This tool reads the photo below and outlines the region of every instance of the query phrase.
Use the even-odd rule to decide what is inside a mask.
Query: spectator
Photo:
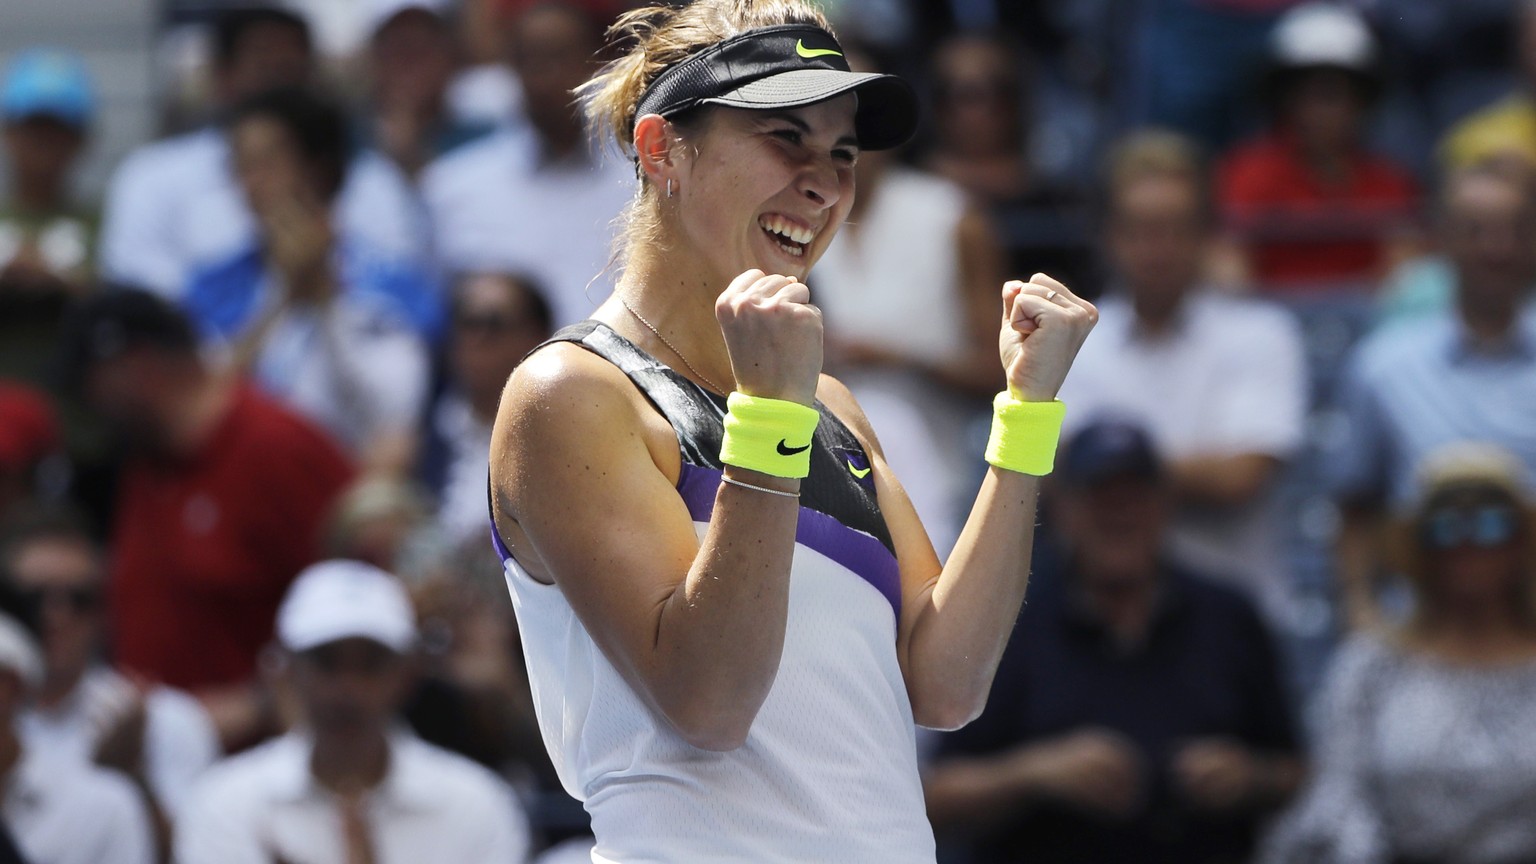
[[[92,86],[83,64],[73,53],[35,49],[15,56],[0,83],[0,119],[4,124],[5,197],[0,198],[0,377],[48,389],[54,347],[67,309],[90,285],[96,230],[96,214],[74,199],[71,183],[79,158],[87,144],[96,106]],[[101,437],[73,405],[65,403],[60,406],[71,454],[76,460],[95,461],[101,454]],[[0,438],[12,439],[0,449],[16,446],[18,430],[8,432],[0,420]],[[0,487],[0,514],[5,510],[6,491]],[[14,452],[0,455],[0,463],[16,456]],[[0,464],[0,475],[10,475],[9,466]]]
[[[168,826],[185,803],[192,780],[220,756],[216,730],[202,707],[190,695],[164,687],[140,685],[104,663],[106,590],[102,552],[81,524],[67,515],[52,513],[19,520],[0,544],[0,568],[8,589],[16,594],[35,617],[42,649],[42,677],[16,727],[25,745],[46,756],[97,762],[125,773],[143,792],[158,825]]]
[[[231,171],[229,145],[219,124],[141,147],[127,157],[114,174],[105,199],[101,244],[101,267],[108,280],[143,287],[168,297],[179,297],[197,265],[232,254],[250,239],[255,230]],[[214,25],[214,102],[221,111],[273,87],[300,86],[309,81],[314,63],[310,32],[304,19],[279,7],[234,8],[220,15]]]
[[[523,815],[509,790],[490,772],[399,730],[394,717],[411,681],[411,655],[417,636],[411,604],[403,588],[388,574],[360,562],[326,561],[309,568],[295,581],[278,614],[277,635],[285,655],[289,682],[303,709],[303,727],[213,768],[199,784],[176,845],[180,864],[266,864],[273,861],[377,862],[381,864],[434,861],[498,864],[525,860],[529,843]]]
[[[492,427],[502,392],[513,370],[527,353],[551,335],[551,312],[540,290],[526,277],[503,273],[476,273],[460,278],[455,294],[448,353],[449,383],[427,414],[419,473],[427,488],[435,495],[438,525],[456,542],[472,537],[482,540],[487,526],[488,455]]]
[[[522,112],[521,86],[510,66],[509,11],[500,0],[464,0],[457,6],[453,18],[456,34],[456,42],[462,65],[449,87],[446,98],[454,115],[464,121],[486,123],[496,126],[517,122]]]
[[[1147,428],[1169,463],[1169,483],[1175,509],[1170,533],[1171,553],[1186,567],[1237,580],[1279,626],[1291,616],[1289,573],[1282,549],[1275,479],[1285,461],[1303,442],[1307,381],[1301,336],[1287,313],[1257,301],[1228,296],[1202,284],[1201,272],[1214,234],[1205,181],[1192,144],[1170,133],[1148,132],[1123,142],[1113,158],[1107,196],[1107,246],[1120,289],[1100,304],[1101,321],[1094,337],[1085,344],[1060,394],[1069,406],[1068,427],[1107,415],[1131,419]]]
[[[1444,167],[1449,170],[1466,169],[1492,160],[1522,162],[1536,166],[1536,3],[1521,1],[1507,4],[1518,9],[1517,26],[1513,29],[1518,47],[1520,82],[1513,93],[1461,120],[1445,136],[1440,145],[1440,154]],[[1501,26],[1497,30],[1501,35],[1508,32]]]
[[[203,329],[232,342],[235,369],[249,370],[266,390],[325,427],[370,466],[397,471],[410,463],[412,427],[420,415],[428,383],[427,339],[440,327],[440,300],[434,279],[411,268],[396,265],[363,240],[333,227],[332,206],[347,169],[345,118],[340,109],[306,91],[294,89],[260,93],[237,108],[229,126],[237,177],[259,227],[256,241],[236,255],[196,273],[182,302]]]
[[[370,12],[372,34],[368,48],[371,93],[368,139],[408,177],[414,179],[427,162],[489,130],[483,125],[466,124],[451,113],[445,99],[455,68],[455,42],[450,22],[444,17],[444,0],[376,0]]]
[[[980,862],[1119,862],[1201,864],[1247,860],[1261,816],[1285,801],[1300,780],[1301,768],[1276,653],[1260,617],[1240,594],[1172,564],[1162,554],[1172,486],[1145,433],[1135,426],[1104,422],[1086,427],[1070,438],[1057,473],[1056,508],[1068,565],[1057,579],[1038,578],[998,671],[985,712],[973,724],[943,739],[940,754],[927,773],[928,808],[937,830],[971,835]]]
[[[78,159],[86,145],[95,106],[92,84],[80,59],[62,51],[34,50],[20,54],[12,61],[0,86],[0,117],[4,124],[4,145],[9,170],[8,197],[0,207],[0,279],[9,291],[81,293],[91,277],[96,225],[94,216],[72,200],[70,181]]]
[[[372,225],[364,235],[377,244],[383,229],[392,227],[402,233],[379,246],[401,258],[424,264],[433,260],[432,228],[417,182],[426,163],[491,131],[491,122],[462,120],[449,105],[449,90],[456,68],[454,33],[443,0],[373,0],[365,5],[369,37],[366,52],[370,94],[360,138],[367,146],[353,158],[345,193],[338,202],[338,221],[358,233]],[[378,213],[397,214],[379,226]]]
[[[139,148],[119,166],[109,186],[103,218],[101,259],[103,273],[112,281],[145,288],[178,299],[195,273],[237,254],[254,243],[259,230],[232,169],[233,158],[224,123],[231,109],[268,90],[302,87],[311,82],[314,61],[309,28],[304,18],[278,5],[233,7],[219,14],[214,25],[216,122],[201,129]],[[384,157],[370,149],[354,154],[357,163],[338,195],[337,214],[348,235],[366,242],[376,253],[405,266],[427,268],[431,248],[421,206]]]
[[[1488,440],[1514,452],[1530,472],[1536,468],[1536,319],[1522,312],[1536,275],[1536,201],[1523,179],[1491,167],[1456,172],[1446,180],[1439,231],[1441,244],[1454,272],[1455,307],[1374,334],[1357,348],[1345,373],[1340,403],[1347,422],[1327,453],[1333,490],[1345,510],[1338,548],[1339,586],[1351,621],[1360,626],[1379,618],[1374,588],[1381,555],[1379,536],[1385,513],[1412,500],[1414,468],[1439,447],[1462,439]]]
[[[273,616],[284,590],[297,572],[318,557],[322,523],[338,492],[349,482],[353,470],[342,453],[323,433],[252,389],[212,370],[198,354],[191,324],[165,301],[140,291],[117,291],[90,300],[71,323],[63,347],[67,377],[120,438],[125,452],[113,524],[111,619],[115,660],[127,673],[192,692],[203,702],[227,746],[248,741],[263,728],[265,703],[253,681],[257,652],[270,640]]]
[[[399,712],[422,739],[491,767],[527,776],[532,770],[549,779],[549,791],[559,791],[539,734],[528,684],[516,642],[515,619],[501,583],[499,561],[489,555],[481,532],[454,542],[438,528],[417,489],[401,479],[373,476],[358,481],[339,500],[329,532],[328,549],[334,557],[364,562],[399,574],[410,589],[429,639],[424,664]],[[489,480],[482,477],[481,510]],[[479,460],[484,473],[488,442]],[[489,516],[480,513],[482,532]]]
[[[0,520],[39,500],[42,470],[52,457],[57,456],[61,447],[60,431],[54,412],[43,394],[25,386],[0,380]]]
[[[1305,796],[1278,831],[1267,864],[1386,864],[1397,861],[1506,862],[1536,860],[1536,730],[1530,719],[1536,712],[1536,533],[1536,520],[1528,495],[1528,470],[1515,455],[1494,446],[1462,442],[1434,451],[1421,466],[1413,504],[1393,532],[1414,601],[1411,618],[1388,631],[1357,634],[1337,655],[1320,701],[1315,749],[1318,772]]]
[[[36,645],[20,624],[9,616],[0,615],[0,777],[6,790],[0,805],[0,853],[6,860],[39,864],[148,864],[155,860],[150,822],[141,797],[126,779],[77,759],[59,757],[38,751],[17,735],[16,719],[32,690],[39,684],[43,669]]]
[[[542,1],[520,13],[513,26],[514,67],[523,85],[527,126],[510,128],[452,153],[426,170],[422,184],[437,233],[437,247],[445,265],[454,272],[523,272],[545,288],[557,328],[584,319],[611,290],[613,274],[606,270],[611,258],[615,219],[635,193],[634,167],[626,161],[599,151],[587,131],[571,91],[590,78],[601,43],[601,27],[577,6]]]
[[[1416,192],[1413,180],[1393,163],[1365,149],[1363,138],[1368,112],[1381,86],[1375,42],[1364,20],[1350,9],[1329,3],[1312,2],[1287,11],[1273,33],[1267,95],[1274,125],[1260,138],[1228,154],[1221,167],[1220,194],[1223,215],[1246,260],[1245,273],[1266,289],[1297,289],[1327,287],[1373,288],[1391,263],[1409,253],[1409,229]]]
[[[1004,256],[986,213],[969,200],[964,190],[946,178],[902,166],[890,151],[861,152],[854,169],[857,194],[844,226],[815,268],[811,283],[825,315],[829,367],[850,387],[875,428],[881,429],[882,450],[900,476],[942,558],[959,535],[963,501],[968,500],[976,452],[937,443],[962,441],[988,398],[1000,388],[995,340]],[[850,48],[850,65],[857,72],[882,71]]]
[[[1392,272],[1376,298],[1374,326],[1378,329],[1396,325],[1406,321],[1452,314],[1456,304],[1456,270],[1449,258],[1443,241],[1427,254],[1405,261]],[[1491,160],[1481,167],[1487,171],[1504,175],[1511,184],[1536,192],[1536,161],[1528,163],[1508,160]],[[1527,258],[1534,288],[1536,286],[1536,255]],[[1508,236],[1507,231],[1516,229],[1491,226],[1493,236]],[[1529,308],[1536,300],[1536,292],[1527,292],[1526,304]],[[1517,216],[1519,211],[1511,211],[1506,215]],[[1441,206],[1438,216],[1445,216]]]
[[[1082,196],[1039,175],[1031,159],[1029,83],[1021,51],[1005,37],[989,34],[972,33],[953,36],[939,45],[933,59],[936,140],[924,166],[961,186],[992,216],[1008,254],[1008,271],[1020,273],[1049,272],[1075,287],[1095,284],[1090,251],[1088,220]]]

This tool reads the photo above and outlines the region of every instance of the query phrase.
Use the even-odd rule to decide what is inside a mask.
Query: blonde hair
[[[1212,212],[1209,184],[1204,158],[1199,146],[1192,139],[1172,131],[1160,129],[1150,129],[1130,134],[1115,145],[1107,162],[1106,208],[1112,211],[1117,200],[1133,185],[1146,180],[1173,180],[1187,183],[1195,192],[1203,214],[1209,216]]]
[[[806,0],[698,0],[683,6],[651,6],[624,13],[606,33],[609,44],[629,47],[578,90],[590,128],[602,139],[611,140],[625,156],[634,158],[633,135],[638,104],[650,86],[664,70],[709,46],[752,29],[787,24],[804,24],[832,31],[829,23],[819,9]],[[624,264],[637,244],[657,240],[660,235],[660,199],[636,166],[640,184],[635,197],[620,217],[621,230],[615,255],[618,264]]]

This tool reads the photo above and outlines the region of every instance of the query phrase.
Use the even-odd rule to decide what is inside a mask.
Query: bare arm
[[[703,540],[675,487],[679,459],[672,430],[644,406],[643,399],[618,370],[576,348],[554,346],[520,365],[503,400],[492,444],[492,477],[503,529],[529,573],[558,585],[596,642],[634,689],[694,746],[725,751],[741,745],[776,676],[787,622],[789,572],[799,507],[794,499],[722,484]],[[752,296],[722,299],[720,310],[741,390],[811,404],[821,363],[819,312],[807,305],[804,285],[768,276]],[[795,492],[800,482],[728,467],[725,474],[755,485]]]
[[[867,444],[875,469],[877,494],[896,547],[902,580],[903,608],[897,649],[917,723],[933,728],[959,728],[980,713],[1024,596],[1032,547],[1039,478],[993,467],[989,470],[950,560],[942,566],[908,498],[891,472],[872,430],[846,390],[825,397]],[[1011,390],[1024,401],[1053,400],[1074,356],[1097,318],[1097,310],[1054,280],[1039,274],[1030,284],[1011,282],[1004,288],[1001,348]],[[1043,295],[1055,291],[1053,301]]]

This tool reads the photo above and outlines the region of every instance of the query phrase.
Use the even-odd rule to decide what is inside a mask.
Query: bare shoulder
[[[591,410],[611,410],[630,403],[624,396],[632,388],[623,372],[606,360],[574,344],[555,343],[535,352],[518,365],[504,390],[498,412],[497,427],[512,419],[547,415],[555,411],[555,419],[564,412]]]
[[[491,445],[492,479],[498,491],[498,504],[510,518],[519,521],[519,490],[529,490],[531,477],[559,478],[572,453],[580,453],[584,464],[611,459],[632,459],[652,448],[652,440],[666,433],[652,428],[654,419],[642,412],[641,396],[623,372],[604,359],[576,345],[557,343],[534,353],[515,369],[502,396]]]

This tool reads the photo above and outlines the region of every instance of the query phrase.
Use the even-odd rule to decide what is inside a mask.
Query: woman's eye
[[[773,133],[778,138],[792,144],[799,145],[802,141],[802,134],[799,130],[791,129],[779,130]]]
[[[833,152],[833,158],[837,161],[846,165],[852,165],[856,163],[858,154],[850,150],[839,149]]]

